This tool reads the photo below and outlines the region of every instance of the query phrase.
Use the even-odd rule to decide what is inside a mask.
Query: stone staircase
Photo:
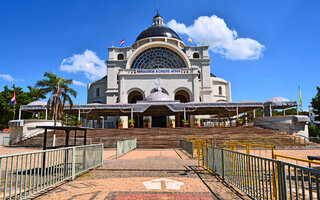
[[[230,127],[222,128],[204,127],[199,128],[144,128],[122,129],[101,129],[89,130],[87,133],[87,137],[93,144],[103,142],[106,147],[112,148],[116,147],[116,141],[119,140],[134,138],[137,138],[137,144],[138,148],[175,148],[179,147],[179,140],[189,137],[211,137],[216,138],[217,146],[222,146],[222,141],[231,137],[243,137],[262,138],[266,137],[289,136],[282,132],[275,130],[266,129],[258,127]],[[44,134],[40,134],[32,138],[31,138],[24,143],[26,145],[35,143],[31,141],[42,141],[43,135]],[[65,133],[57,130],[56,137],[62,138],[65,137]],[[70,131],[70,144],[74,143],[73,142],[74,132]],[[77,131],[77,138],[83,137],[83,131]],[[48,138],[52,138],[52,132],[48,133]],[[77,145],[79,144],[77,141]]]

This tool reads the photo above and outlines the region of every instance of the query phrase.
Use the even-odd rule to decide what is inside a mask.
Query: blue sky
[[[185,31],[177,30],[185,44],[192,45],[187,40],[191,35],[194,41],[216,45],[220,41],[212,41],[210,37],[219,27],[214,26],[213,33],[206,32],[207,36],[200,37],[200,32],[194,26],[201,16],[207,16],[208,20],[214,17],[225,23],[228,30],[236,31],[237,35],[232,39],[247,38],[261,47],[255,57],[228,56],[225,51],[229,52],[228,46],[221,50],[225,53],[212,49],[210,53],[212,73],[231,82],[232,92],[232,100],[236,102],[245,100],[264,101],[275,96],[282,96],[291,100],[298,100],[298,86],[301,85],[303,108],[307,109],[312,97],[316,95],[316,86],[320,86],[320,40],[319,33],[320,5],[319,1],[287,0],[280,1],[276,0],[260,1],[253,0],[195,1],[169,1],[163,0],[153,1],[149,0],[141,1],[80,1],[53,1],[34,0],[26,1],[2,0],[0,6],[0,87],[13,84],[24,88],[28,85],[34,85],[36,81],[42,79],[44,71],[49,70],[59,75],[76,80],[78,84],[73,86],[79,93],[74,103],[86,103],[86,87],[80,83],[89,84],[103,72],[101,65],[107,58],[107,48],[112,46],[112,40],[117,47],[121,39],[125,39],[125,46],[131,46],[141,31],[150,26],[157,7],[166,24],[174,19],[177,24],[185,25]],[[69,64],[75,64],[77,57],[82,59],[88,49],[86,59],[94,59],[95,72],[89,72],[92,67],[66,71],[61,67],[62,63]],[[236,53],[242,53],[242,47],[235,48]],[[82,67],[80,61],[75,67]]]

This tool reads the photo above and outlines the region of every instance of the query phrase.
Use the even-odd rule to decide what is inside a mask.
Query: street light
[[[104,129],[104,116],[100,116],[100,117],[102,120],[102,129]]]

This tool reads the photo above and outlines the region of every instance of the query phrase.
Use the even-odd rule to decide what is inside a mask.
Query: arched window
[[[193,58],[199,58],[199,52],[198,54],[197,52],[193,54]]]
[[[119,55],[118,53],[117,60],[124,60],[124,55],[120,53]]]
[[[99,97],[100,95],[100,89],[98,87],[96,90],[96,97]]]
[[[146,49],[137,56],[132,63],[131,68],[134,69],[157,69],[166,68],[170,69],[181,68],[186,68],[186,65],[184,61],[177,53],[170,49],[162,47],[154,47],[152,48]]]
[[[222,95],[222,88],[223,87],[219,86],[219,95]]]
[[[189,93],[184,90],[180,90],[176,92],[175,95],[174,99],[177,100],[178,100],[182,103],[190,102],[190,98]]]
[[[143,99],[143,94],[141,92],[137,91],[132,91],[128,96],[128,103],[136,103],[138,101],[142,101]]]

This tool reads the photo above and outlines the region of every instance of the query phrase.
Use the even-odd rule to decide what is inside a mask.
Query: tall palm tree
[[[70,96],[76,97],[77,96],[77,92],[71,88],[68,87],[73,83],[73,79],[65,79],[62,77],[58,77],[53,73],[49,71],[45,71],[44,76],[45,78],[36,82],[36,87],[38,87],[39,88],[41,93],[45,95],[50,94],[50,96],[47,102],[47,108],[51,107],[50,108],[54,119],[54,126],[56,126],[56,121],[60,118],[63,113],[64,107],[66,102],[69,102],[70,106],[70,109],[73,105],[73,102]],[[54,130],[53,139],[53,146],[55,146],[56,135]]]

